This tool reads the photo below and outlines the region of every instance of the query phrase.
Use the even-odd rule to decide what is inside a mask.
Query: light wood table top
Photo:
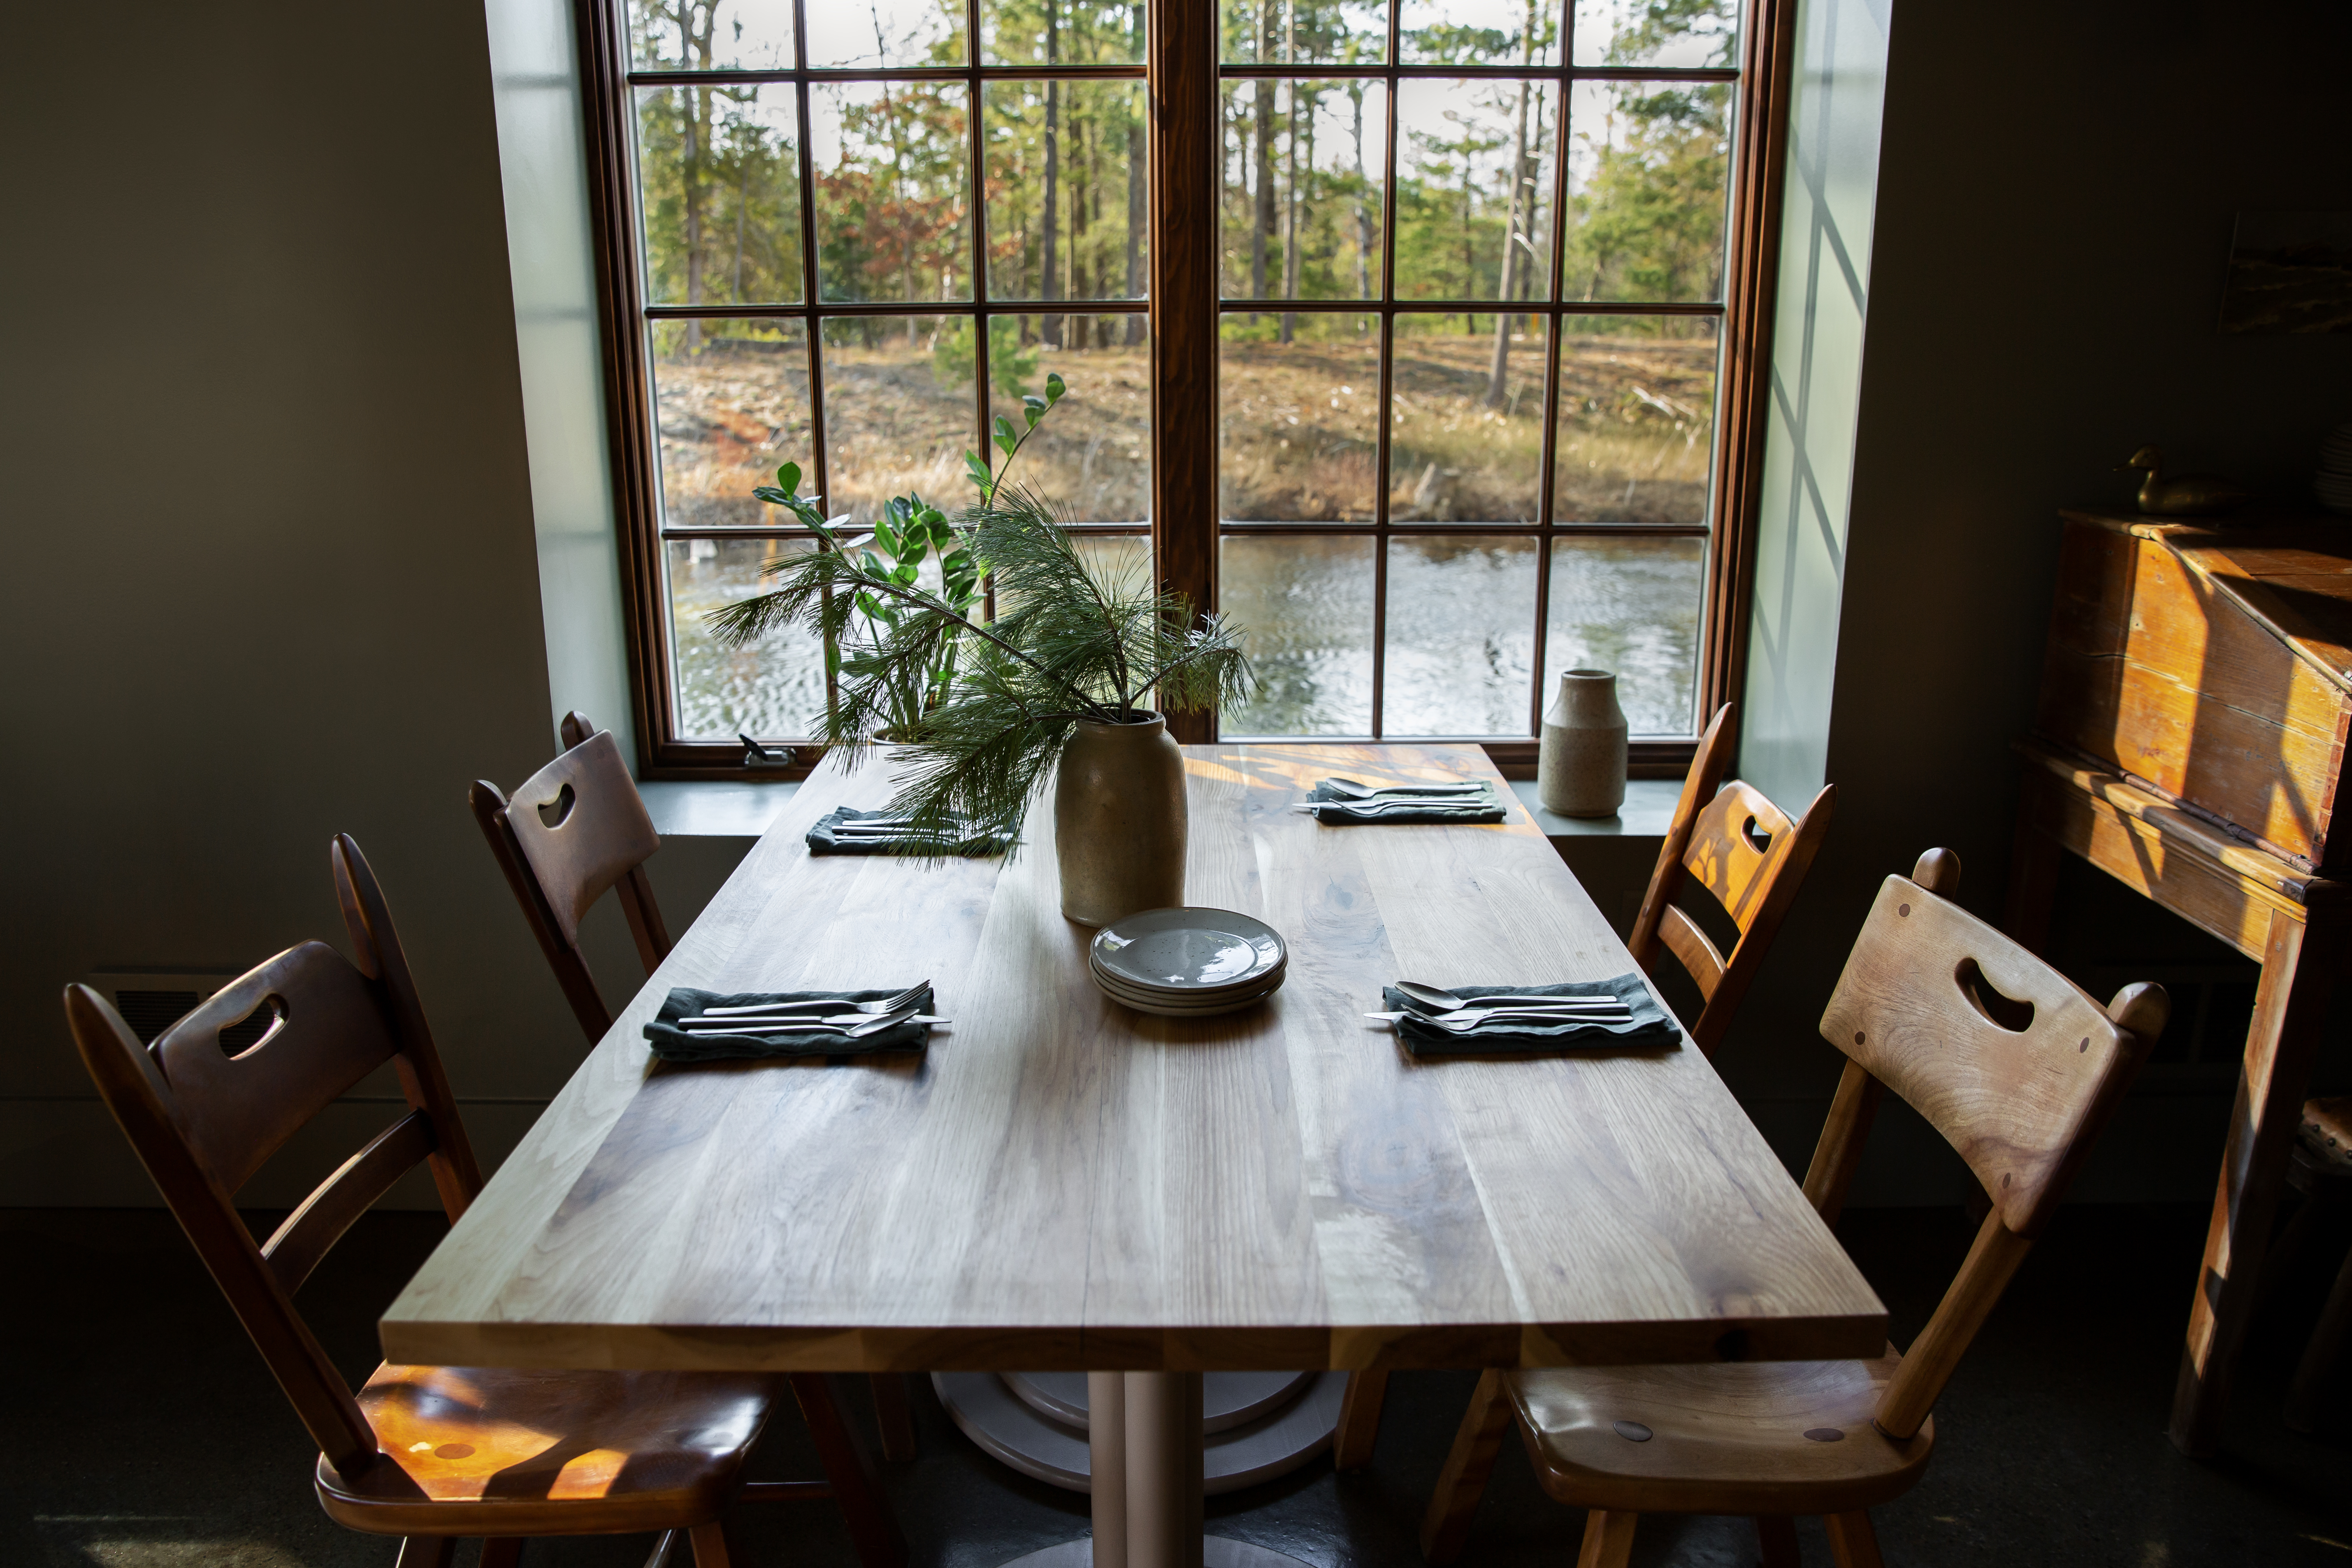
[[[1050,807],[1033,811],[1019,858],[929,867],[889,857],[810,857],[802,837],[823,812],[887,796],[885,773],[824,771],[804,786],[381,1321],[384,1353],[396,1363],[824,1370],[1328,1368],[1537,1365],[1877,1355],[1885,1347],[1885,1310],[1697,1051],[1415,1061],[1368,1012],[1399,976],[1447,984],[1599,979],[1633,969],[1627,951],[1507,787],[1507,824],[1328,827],[1289,808],[1317,779],[1493,774],[1475,746],[1190,747],[1190,901],[1255,913],[1286,936],[1288,981],[1265,1005],[1207,1021],[1150,1018],[1111,1003],[1087,978],[1087,931],[1059,916]],[[924,1059],[652,1066],[641,1027],[674,984],[730,991],[903,985],[929,975],[948,1016]]]

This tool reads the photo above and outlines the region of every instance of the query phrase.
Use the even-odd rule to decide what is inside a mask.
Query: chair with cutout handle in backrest
[[[1795,1514],[1822,1514],[1840,1568],[1866,1568],[1880,1562],[1868,1510],[1908,1489],[1924,1471],[1935,1439],[1929,1412],[2162,1030],[2169,1003],[2158,985],[2127,985],[2105,1007],[1991,926],[1948,901],[1959,879],[1958,857],[1931,849],[1909,878],[1886,878],[1823,1016],[1821,1033],[1848,1058],[1803,1189],[1825,1224],[1836,1221],[1882,1093],[1892,1089],[1950,1142],[1990,1196],[1992,1205],[1953,1282],[1910,1350],[1864,1361],[1491,1371],[1483,1375],[1423,1522],[1423,1555],[1439,1563],[1459,1555],[1504,1430],[1516,1424],[1548,1494],[1588,1512],[1579,1568],[1623,1568],[1641,1512],[1755,1515],[1768,1568],[1795,1568]]]
[[[591,1045],[610,1030],[613,1018],[581,952],[580,921],[607,890],[616,890],[643,964],[649,974],[667,956],[672,945],[643,866],[660,847],[660,840],[614,737],[574,710],[562,721],[562,752],[508,796],[488,781],[477,781],[468,792],[471,810]]]
[[[561,721],[562,753],[508,796],[488,781],[477,781],[468,791],[473,814],[592,1047],[609,1031],[614,1021],[579,946],[580,921],[606,890],[616,891],[647,975],[651,975],[673,947],[643,866],[660,847],[658,836],[613,736],[574,710]],[[886,1458],[899,1462],[916,1458],[917,1440],[902,1373],[874,1373],[870,1380]]]
[[[1794,823],[1759,792],[1741,782],[1723,783],[1735,742],[1736,705],[1726,703],[1717,710],[1700,740],[1627,946],[1644,973],[1655,974],[1661,946],[1677,958],[1699,991],[1704,1006],[1689,1031],[1696,1047],[1711,1057],[1759,968],[1828,832],[1834,804],[1835,785],[1825,786]],[[1334,1444],[1334,1468],[1346,1471],[1370,1463],[1376,1444],[1388,1373],[1375,1370],[1349,1373]],[[1727,958],[1674,900],[1692,879],[1714,897],[1740,934]]]
[[[835,1495],[867,1568],[902,1568],[905,1546],[821,1376],[788,1379],[818,1436],[831,1483],[744,1484],[740,1472],[785,1380],[754,1373],[564,1372],[382,1364],[354,1395],[294,1306],[294,1294],[346,1230],[406,1173],[424,1163],[454,1224],[482,1184],[383,894],[355,842],[339,835],[330,856],[354,960],[315,940],[289,949],[244,974],[143,1047],[104,997],[82,984],[67,987],[64,1005],[78,1049],[100,1094],[320,1449],[314,1485],[329,1517],[355,1531],[404,1537],[400,1568],[446,1568],[455,1539],[481,1536],[488,1568],[511,1568],[524,1536],[679,1531],[689,1538],[698,1568],[730,1563],[727,1511],[738,1500]],[[409,1109],[321,1184],[258,1246],[235,1206],[235,1194],[301,1128],[386,1061],[394,1064]],[[266,1008],[272,1016],[261,1038],[231,1057],[221,1032]]]
[[[1701,739],[1627,946],[1645,973],[1654,973],[1661,948],[1674,955],[1695,983],[1705,1004],[1690,1030],[1700,1051],[1712,1057],[1757,973],[1828,832],[1834,807],[1835,784],[1825,785],[1793,822],[1761,793],[1744,782],[1722,780],[1735,744],[1736,706],[1727,702],[1717,710]],[[1714,899],[1739,933],[1729,953],[1724,954],[1675,900],[1685,885],[1694,881]]]

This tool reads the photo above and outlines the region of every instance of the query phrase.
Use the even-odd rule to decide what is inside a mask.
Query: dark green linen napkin
[[[823,1000],[847,1004],[883,1000],[898,994],[898,988],[841,992],[811,991],[760,994],[720,994],[683,987],[672,989],[656,1017],[643,1026],[656,1057],[676,1063],[786,1056],[894,1054],[921,1053],[927,1047],[930,1025],[905,1022],[851,1041],[839,1033],[780,1026],[772,1034],[708,1037],[688,1033],[678,1020],[710,1008]],[[927,985],[916,999],[919,1012],[933,1012],[934,994]]]
[[[1427,1022],[1412,1013],[1413,1005],[1393,987],[1383,988],[1383,1009],[1408,1013],[1395,1024],[1396,1032],[1416,1056],[1528,1054],[1566,1049],[1666,1047],[1680,1041],[1681,1031],[1652,995],[1639,973],[1629,973],[1606,980],[1548,984],[1452,986],[1445,988],[1468,1000],[1495,995],[1613,996],[1627,1004],[1633,1017],[1623,1024],[1570,1023],[1528,1026],[1487,1026],[1459,1035]]]
[[[835,833],[837,826],[865,819],[898,815],[887,810],[864,811],[844,807],[827,814],[814,825],[804,838],[813,855],[923,855],[935,853],[928,844],[877,837],[847,837]],[[966,858],[980,858],[1002,853],[1009,846],[1009,837],[983,835],[952,852]]]
[[[1507,811],[1489,787],[1485,793],[1433,798],[1427,806],[1403,806],[1367,812],[1360,807],[1370,803],[1350,801],[1335,795],[1327,784],[1318,783],[1307,798],[1311,803],[1318,803],[1315,818],[1324,824],[1497,823],[1507,820]]]

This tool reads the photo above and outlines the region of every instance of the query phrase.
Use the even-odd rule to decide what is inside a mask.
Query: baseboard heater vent
[[[133,972],[108,970],[85,976],[82,982],[107,997],[141,1042],[148,1044],[237,976],[226,973],[189,971]],[[275,1019],[272,1011],[265,1006],[222,1032],[221,1044],[226,1053],[235,1056],[257,1042]]]

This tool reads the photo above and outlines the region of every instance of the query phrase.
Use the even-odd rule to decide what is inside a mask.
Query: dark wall
[[[2111,470],[2142,443],[2158,442],[2174,467],[2227,473],[2305,502],[2323,434],[2352,417],[2352,337],[2226,337],[2214,330],[2234,216],[2240,210],[2352,207],[2352,8],[2327,3],[2036,4],[2029,0],[1899,0],[1894,5],[1827,773],[1840,789],[1836,826],[1724,1068],[1787,1152],[1801,1161],[1835,1079],[1836,1058],[1812,1037],[1822,1004],[1879,879],[1935,843],[1957,847],[1967,866],[1961,901],[1997,919],[2004,891],[2017,776],[2009,744],[2029,723],[2054,569],[2060,506],[2126,502],[2133,485]],[[2084,1195],[2197,1195],[2212,1182],[2227,1093],[2151,1081],[2107,1139]],[[1864,1177],[1864,1198],[1916,1202],[1958,1191],[1959,1170],[1921,1142],[1894,1138]],[[2172,960],[2198,946],[2131,900],[2095,901],[2100,919],[2149,922],[2138,938],[2103,945]],[[2070,906],[2089,919],[2097,889]]]
[[[135,0],[105,7],[13,7],[0,133],[9,239],[0,249],[0,467],[9,553],[0,578],[0,717],[8,742],[0,814],[9,825],[0,1005],[12,1021],[6,1099],[0,1100],[0,1202],[146,1202],[150,1190],[95,1101],[63,1030],[58,988],[95,967],[246,966],[306,936],[341,938],[327,868],[329,836],[354,832],[383,880],[478,1142],[499,1154],[580,1054],[579,1041],[465,810],[467,780],[521,778],[552,745],[485,22],[478,0],[328,7],[283,0],[195,5]]]

